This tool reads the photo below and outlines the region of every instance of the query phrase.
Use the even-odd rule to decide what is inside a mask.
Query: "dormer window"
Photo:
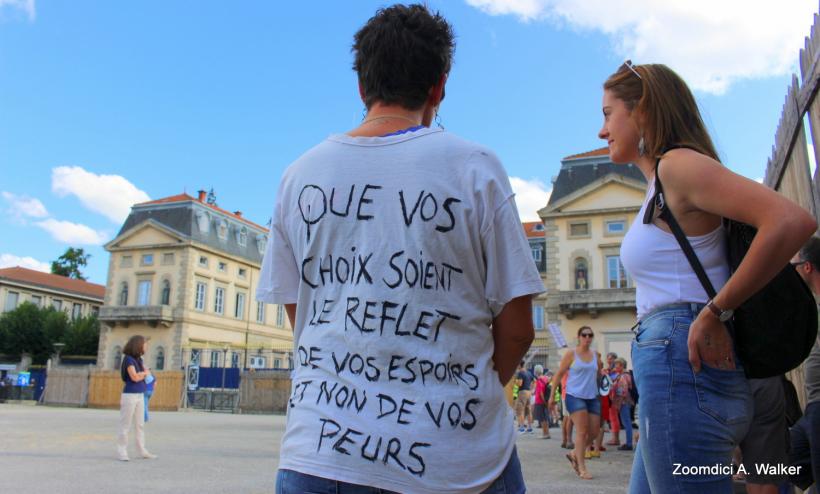
[[[237,234],[237,242],[240,246],[245,247],[247,244],[247,239],[248,231],[247,227],[243,226],[242,226],[238,229]]]
[[[539,223],[540,224],[535,225],[534,230],[535,231],[544,231],[544,228],[543,224]]]
[[[269,237],[265,234],[259,234],[256,236],[257,248],[258,252],[260,256],[264,255],[268,238]]]
[[[210,216],[208,212],[202,211],[197,211],[196,215],[196,219],[198,230],[199,228],[200,233],[206,234],[209,232],[210,222]]]
[[[228,230],[229,230],[227,221],[225,219],[221,219],[218,226],[217,231],[218,236],[220,240],[227,240],[228,234]]]

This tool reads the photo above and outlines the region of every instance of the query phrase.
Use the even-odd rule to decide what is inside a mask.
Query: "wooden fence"
[[[89,388],[89,380],[90,366],[86,366],[78,368],[54,368],[49,371],[47,375],[46,387],[44,391],[43,402],[50,405],[75,406],[85,406],[88,400]]]
[[[119,371],[99,370],[93,370],[90,374],[87,406],[93,408],[119,408],[123,385]],[[171,411],[176,411],[179,405],[184,381],[184,373],[180,371],[154,371],[156,379],[155,390],[149,405],[152,410]]]
[[[291,391],[291,381],[289,372],[283,371],[257,371],[255,372],[242,372],[240,380],[240,397],[239,406],[241,413],[283,413],[287,412],[287,406]]]
[[[787,91],[780,121],[775,136],[775,143],[765,171],[765,184],[789,198],[809,211],[820,221],[820,206],[819,199],[820,173],[815,169],[813,178],[811,171],[811,158],[817,163],[820,152],[820,100],[816,97],[820,86],[820,14],[815,14],[810,34],[805,39],[805,46],[800,52],[799,57],[801,76],[793,75],[791,85]],[[802,366],[788,374],[789,379],[795,384],[801,403],[805,406],[804,372]],[[804,120],[808,119],[813,145],[809,148]]]

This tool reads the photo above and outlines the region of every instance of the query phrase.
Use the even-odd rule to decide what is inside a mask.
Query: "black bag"
[[[811,291],[791,264],[787,264],[770,282],[735,309],[733,319],[726,323],[734,342],[736,352],[748,378],[765,378],[783,374],[799,366],[808,356],[817,336],[817,306]],[[659,212],[658,217],[668,224],[710,299],[715,298],[716,292],[688,240],[666,204],[658,173],[659,157],[655,166],[655,196],[648,206],[643,221],[644,225],[651,223],[655,207]],[[756,233],[754,227],[724,217],[723,223],[727,236],[727,258],[731,273],[735,272],[746,254]]]

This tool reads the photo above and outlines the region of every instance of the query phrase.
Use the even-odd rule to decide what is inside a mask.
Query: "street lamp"
[[[229,349],[230,348],[228,344],[223,345],[223,361],[222,384],[222,390],[224,393],[225,384],[225,380],[227,364],[227,353]]]
[[[54,343],[53,345],[55,352],[56,356],[55,357],[55,361],[54,365],[57,366],[60,364],[60,354],[66,345],[65,343]]]

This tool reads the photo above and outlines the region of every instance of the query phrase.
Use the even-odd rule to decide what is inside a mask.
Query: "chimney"
[[[203,202],[205,201],[207,192],[203,190],[199,190],[198,193],[198,200],[199,202]]]
[[[234,211],[234,213],[233,214],[238,217],[242,217],[242,212],[240,211]]]

